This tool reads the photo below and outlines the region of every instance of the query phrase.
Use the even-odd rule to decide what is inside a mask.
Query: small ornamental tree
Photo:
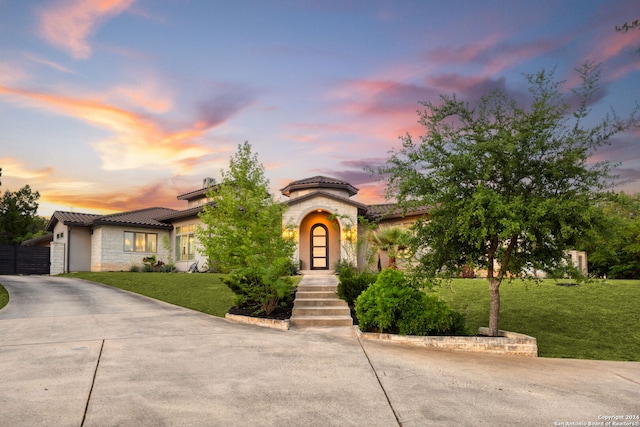
[[[230,161],[229,169],[222,172],[222,182],[209,190],[208,197],[212,203],[204,206],[200,216],[205,226],[198,229],[196,233],[211,267],[218,271],[229,274],[225,281],[237,296],[236,304],[246,306],[258,312],[270,313],[280,302],[290,296],[292,283],[288,276],[295,242],[283,238],[282,215],[285,205],[276,202],[268,191],[268,181],[264,175],[264,167],[258,162],[257,154],[252,153],[250,144],[246,142],[238,147],[238,151]]]
[[[636,124],[635,114],[623,121],[614,114],[605,117],[592,127],[586,125],[591,97],[598,91],[598,67],[586,64],[577,71],[583,83],[568,96],[560,91],[561,83],[553,80],[553,74],[543,71],[526,77],[529,84],[530,104],[525,108],[501,91],[494,91],[483,97],[473,106],[452,96],[442,96],[440,104],[424,103],[425,109],[419,112],[420,123],[425,126],[425,134],[418,143],[409,134],[403,138],[403,145],[378,171],[388,178],[389,197],[395,197],[402,206],[430,205],[429,218],[415,223],[413,249],[419,260],[419,272],[427,277],[458,275],[466,266],[486,270],[491,297],[489,327],[491,335],[497,336],[500,304],[499,286],[505,278],[529,275],[536,271],[556,272],[566,266],[565,251],[575,246],[577,240],[591,225],[594,218],[593,201],[608,185],[610,165],[605,162],[591,163],[590,158],[597,148],[608,143],[612,136]]]

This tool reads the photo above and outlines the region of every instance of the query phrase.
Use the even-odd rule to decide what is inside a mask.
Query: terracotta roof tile
[[[303,179],[292,182],[280,190],[282,194],[288,196],[292,191],[297,190],[315,188],[338,188],[347,190],[350,196],[356,195],[359,190],[348,182],[343,180],[319,175],[312,177]]]
[[[94,225],[122,225],[139,226],[157,228],[172,228],[172,225],[161,222],[156,218],[160,218],[178,211],[168,208],[154,207],[143,209],[102,216],[94,221]]]
[[[101,217],[101,215],[76,212],[55,211],[54,215],[59,221],[65,224],[72,225],[89,225],[97,218]]]
[[[77,212],[55,211],[47,224],[45,229],[48,231],[52,231],[56,223],[60,222],[66,225],[77,226],[90,226],[93,222],[93,221],[98,218],[102,215],[83,213]]]
[[[406,212],[396,204],[374,204],[368,206],[366,214],[367,218],[372,219],[397,218],[402,217],[423,215],[429,212],[429,207],[425,206],[421,206],[406,210]]]
[[[290,206],[297,204],[315,197],[321,196],[341,202],[349,205],[354,206],[364,211],[368,206],[361,203],[348,198],[342,197],[332,193],[322,191],[319,191],[311,193],[285,201],[284,203]]]

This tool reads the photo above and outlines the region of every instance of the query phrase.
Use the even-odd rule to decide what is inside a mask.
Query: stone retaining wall
[[[454,351],[471,352],[477,352],[493,354],[527,356],[536,358],[538,354],[536,338],[521,334],[500,330],[499,337],[481,336],[466,337],[464,336],[408,336],[379,333],[363,333],[356,326],[356,331],[359,337],[364,339],[386,341],[419,347],[432,348]],[[479,335],[488,335],[488,328],[479,328]]]
[[[290,326],[290,320],[281,320],[264,318],[260,318],[231,314],[226,312],[225,319],[231,320],[235,322],[255,325],[269,328],[285,330],[289,330]]]

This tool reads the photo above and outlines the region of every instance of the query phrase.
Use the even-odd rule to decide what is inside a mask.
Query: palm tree
[[[396,260],[400,252],[406,248],[407,233],[401,226],[387,226],[379,228],[371,233],[370,238],[371,244],[387,254],[389,261],[388,267],[392,269],[397,269]]]

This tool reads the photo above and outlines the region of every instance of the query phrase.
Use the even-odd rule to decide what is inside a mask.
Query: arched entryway
[[[340,247],[340,226],[336,218],[329,212],[315,207],[312,211],[307,213],[301,220],[299,228],[299,240],[298,245],[300,265],[300,270],[332,270],[341,257]]]
[[[323,224],[316,224],[311,227],[310,243],[311,243],[310,251],[311,257],[311,270],[326,270],[329,266],[329,233],[327,227]]]

